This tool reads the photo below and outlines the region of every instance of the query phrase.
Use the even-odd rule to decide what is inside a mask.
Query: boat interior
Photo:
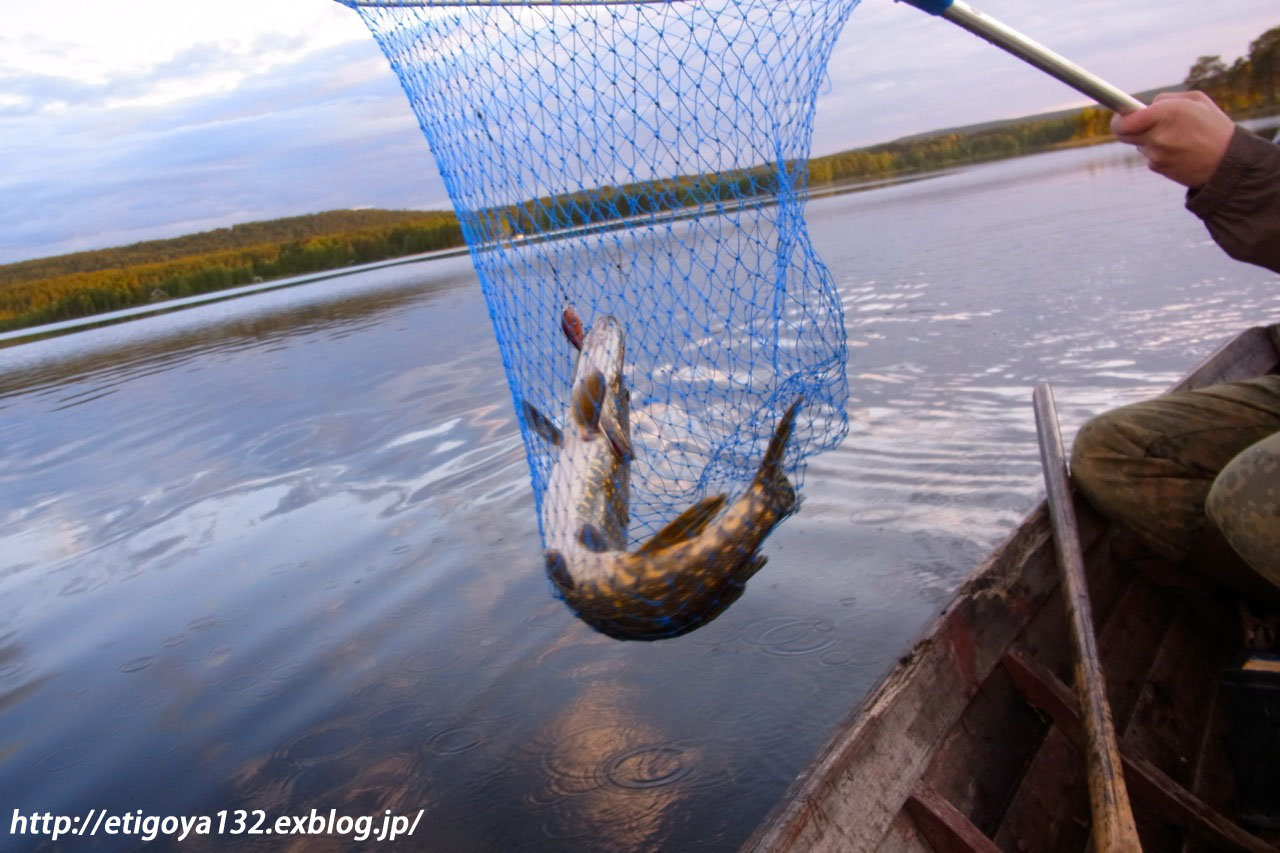
[[[972,575],[916,646],[847,720],[745,847],[754,850],[1074,851],[1093,849],[1083,727],[1073,683],[1075,663],[1046,506],[1041,505]],[[1245,695],[1242,704],[1271,716],[1256,727],[1239,709],[1250,682],[1241,669],[1250,645],[1275,644],[1276,615],[1241,604],[1235,596],[1161,559],[1075,501],[1098,647],[1128,795],[1145,851],[1280,850],[1280,764],[1268,757],[1265,740],[1280,740],[1280,670],[1261,677],[1268,695]],[[1178,389],[1280,371],[1280,326],[1248,330],[1201,365]]]

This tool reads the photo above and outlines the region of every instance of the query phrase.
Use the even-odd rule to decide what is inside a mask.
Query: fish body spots
[[[629,424],[629,394],[622,377],[625,346],[621,327],[613,317],[600,316],[585,333],[576,312],[567,307],[560,323],[568,341],[579,349],[565,424],[543,507],[546,572],[569,607],[589,626],[618,639],[650,640],[681,635],[711,621],[742,595],[746,581],[766,563],[757,549],[779,521],[795,509],[794,491],[781,468],[799,401],[792,405],[779,423],[750,487],[730,505],[725,494],[707,497],[686,509],[632,553],[625,550],[629,519],[631,443]],[[527,416],[527,420],[541,435],[555,437],[549,419]]]

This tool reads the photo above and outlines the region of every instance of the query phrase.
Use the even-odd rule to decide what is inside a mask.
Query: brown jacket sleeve
[[[1267,141],[1237,126],[1223,160],[1206,186],[1188,191],[1186,207],[1204,221],[1213,239],[1233,258],[1280,272],[1280,146]]]

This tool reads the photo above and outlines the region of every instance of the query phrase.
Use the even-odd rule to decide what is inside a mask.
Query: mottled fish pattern
[[[574,371],[573,386],[563,430],[531,406],[524,407],[527,424],[560,448],[542,507],[546,570],[562,598],[582,620],[604,634],[618,639],[651,640],[679,636],[710,622],[741,596],[747,581],[766,563],[758,548],[778,523],[797,508],[797,496],[783,469],[783,458],[801,400],[796,400],[781,418],[750,487],[729,505],[726,494],[709,497],[692,506],[634,551],[625,550],[629,517],[629,468],[632,456],[629,426],[629,392],[624,381],[625,342],[620,324],[611,316],[599,316],[586,332],[575,312],[567,307],[561,324],[568,340],[580,349]]]

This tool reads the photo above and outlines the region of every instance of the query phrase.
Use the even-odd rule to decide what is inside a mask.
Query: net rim
[[[664,4],[669,5],[687,2],[690,0],[337,0],[342,4],[352,7],[381,8],[444,7],[514,7],[547,6],[579,7],[588,6],[619,6]]]

